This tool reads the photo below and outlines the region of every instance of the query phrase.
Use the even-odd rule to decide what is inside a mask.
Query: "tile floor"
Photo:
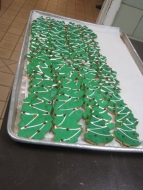
[[[52,13],[77,19],[90,22],[95,23],[100,10],[96,9],[95,6],[97,4],[101,4],[103,0],[1,0],[0,21],[0,129],[2,124],[2,123],[7,105],[8,100],[11,92],[13,81],[16,70],[21,47],[25,30],[25,28],[30,11],[34,9]]]

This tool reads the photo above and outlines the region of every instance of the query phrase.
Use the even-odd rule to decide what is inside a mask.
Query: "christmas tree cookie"
[[[116,114],[115,118],[116,122],[116,130],[114,131],[114,135],[117,141],[123,146],[132,147],[139,146],[141,144],[138,138],[139,136],[139,135],[136,131],[136,127],[138,123],[138,121],[134,116],[132,112],[122,100],[120,102],[119,100],[117,104],[116,102]]]
[[[46,133],[51,129],[52,125],[52,118],[50,114],[51,112],[52,106],[50,102],[46,103],[45,102],[44,100],[39,97],[32,94],[29,94],[28,98],[24,99],[24,103],[21,110],[21,114],[20,117],[21,121],[18,126],[19,126],[20,130],[18,134],[19,136],[32,139],[43,139],[45,134]]]

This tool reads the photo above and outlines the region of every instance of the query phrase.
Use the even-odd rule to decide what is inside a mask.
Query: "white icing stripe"
[[[59,109],[62,110],[73,110],[75,108],[68,108],[66,109]]]
[[[39,82],[35,85],[33,86],[35,87],[41,83],[41,81]]]
[[[111,134],[107,135],[104,134],[100,134],[96,132],[92,132],[94,131],[88,129],[88,131],[90,131],[92,133],[97,134],[101,136],[113,136]]]
[[[101,89],[102,92],[107,92],[105,90]],[[113,93],[109,92],[107,93],[111,94]]]
[[[120,115],[122,115],[127,114],[132,112],[128,112],[126,113],[120,113]]]
[[[40,67],[38,65],[38,68],[40,72],[38,73],[43,73]]]
[[[33,134],[30,138],[30,139],[34,137],[38,132],[37,132]],[[39,130],[43,130],[41,129],[48,123],[44,124],[43,125]]]
[[[93,96],[91,95],[95,94],[96,90],[91,94],[88,96]]]
[[[79,131],[72,136],[68,138],[63,140],[64,141],[70,140],[72,138],[78,134],[81,130],[81,128]]]
[[[129,128],[129,130],[128,130],[121,128],[117,128],[120,129],[122,130],[120,131],[126,131],[124,132],[128,131],[126,132],[132,132],[136,130],[134,129]]]
[[[80,109],[74,108],[77,110],[73,110],[69,115],[70,116],[76,111]]]
[[[115,84],[117,82],[113,81],[105,81],[105,79],[101,80],[106,83],[108,83],[113,84],[111,83]]]
[[[108,127],[107,126],[103,126],[94,124],[94,122],[91,122],[92,125],[99,127],[100,128],[91,129],[94,130],[104,128]],[[89,129],[88,128],[88,130],[89,130]]]
[[[37,105],[42,103],[43,101],[44,103],[43,99],[42,102],[35,103],[31,105]]]
[[[45,99],[45,100],[50,102],[52,105],[52,102],[48,99],[44,97],[42,98]]]
[[[110,89],[108,88],[110,87],[102,86],[103,87],[107,89],[107,90],[112,92],[113,94],[114,92],[114,91]]]
[[[65,84],[67,84],[71,82],[71,80],[68,80],[70,81]]]
[[[137,120],[133,122],[132,122],[127,118],[126,120],[131,124],[125,124],[128,125],[134,125],[137,121]],[[124,123],[123,122],[123,124],[124,124]]]
[[[44,112],[48,112],[45,110],[43,110],[39,108],[33,106],[29,106],[31,107]]]
[[[96,120],[98,121],[94,121],[94,123],[96,123],[103,120],[101,119]]]
[[[112,109],[116,107],[113,106],[108,106],[108,108]]]
[[[54,69],[56,70],[60,68],[58,67],[56,68]]]
[[[63,121],[59,124],[57,125],[59,126],[65,121],[66,117],[64,117]]]
[[[49,91],[38,91],[36,92],[41,93],[45,92],[45,93]],[[37,93],[35,92],[34,92],[35,94]]]
[[[89,90],[94,90],[96,89],[89,88]],[[92,86],[94,87],[98,89],[100,87],[97,88],[97,86]]]
[[[124,126],[133,131],[136,130],[134,128],[130,128],[129,126],[124,123],[123,124]]]
[[[55,126],[55,130],[56,129],[66,130],[68,128],[58,127]],[[82,128],[75,128],[77,129],[69,128],[69,131],[76,131],[80,129]]]
[[[98,68],[100,69],[106,64],[104,63]]]
[[[58,100],[58,101],[62,101],[62,102],[67,100],[64,100],[66,99],[62,100]]]
[[[45,77],[49,80],[54,80],[52,78],[47,75],[44,74],[44,78]],[[41,73],[37,73],[37,75],[41,75]],[[34,74],[33,73],[33,75],[34,75]]]
[[[103,72],[101,76],[103,77],[112,77],[110,78],[109,78],[111,81],[111,78],[113,78],[112,80],[117,80],[116,79],[116,77],[111,75],[109,76],[107,75],[109,74],[104,74],[103,76]]]
[[[130,139],[134,141],[140,142],[139,141],[139,140],[134,139],[130,137],[121,130],[123,129],[118,128],[119,132],[120,131],[126,136]]]
[[[90,75],[96,76],[95,75],[97,74],[90,73]]]
[[[94,72],[92,73],[97,73],[97,71],[96,70],[92,70],[88,68],[89,69],[84,68],[83,70],[87,72],[88,71],[90,73]]]
[[[35,116],[30,122],[25,125],[26,126],[27,126],[31,123],[37,118]]]
[[[102,111],[98,112],[101,114],[106,112],[106,110],[104,110]]]
[[[111,103],[111,101],[115,103],[121,100],[110,100]]]
[[[120,101],[122,99],[118,97],[117,97],[114,93],[113,95],[116,99]]]
[[[117,112],[120,113],[121,115],[121,113],[125,108],[124,106],[122,109]]]
[[[60,105],[57,109],[61,107],[66,103],[71,100],[71,97],[68,101],[67,99],[66,102]]]
[[[122,118],[116,120],[119,121],[120,121],[129,115],[130,112],[129,112],[125,114]]]
[[[30,114],[32,113],[27,113],[27,112],[23,114],[28,115],[36,115],[34,114],[38,115],[40,114],[34,113]],[[22,111],[22,113],[23,113],[23,112]]]
[[[48,92],[49,91],[45,86],[44,89]]]
[[[61,70],[65,65],[64,63],[63,66],[58,70]]]
[[[27,128],[23,127],[20,129],[25,130],[29,128],[33,128],[44,124],[42,123],[40,124],[39,124],[31,126],[30,126],[25,127]]]

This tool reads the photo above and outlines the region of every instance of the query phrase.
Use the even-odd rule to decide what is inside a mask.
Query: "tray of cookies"
[[[120,32],[118,28],[114,27],[102,26],[39,11],[31,11],[29,18],[23,43],[13,87],[7,129],[11,138],[19,142],[57,146],[109,151],[138,152],[142,152],[143,148],[143,124],[142,114],[143,108],[142,104],[143,91],[142,62],[125,34]]]

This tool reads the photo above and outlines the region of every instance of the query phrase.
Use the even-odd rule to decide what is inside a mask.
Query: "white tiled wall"
[[[121,31],[125,32],[130,38],[135,39],[139,41],[143,41],[143,0],[122,0],[122,4],[121,4],[120,8],[117,13],[113,23],[113,26],[117,26],[121,28]]]
[[[142,9],[143,11],[143,0],[123,0],[122,2],[127,5],[129,5],[135,7],[139,9]]]

